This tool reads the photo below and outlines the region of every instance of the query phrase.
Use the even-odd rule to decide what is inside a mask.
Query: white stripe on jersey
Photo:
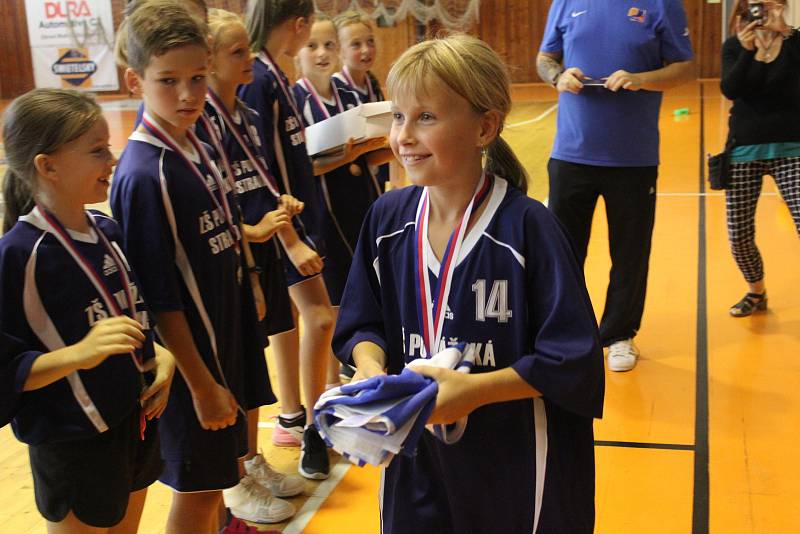
[[[416,224],[415,220],[408,222],[400,229],[388,234],[377,237],[375,242],[376,244],[376,248],[379,248],[381,241],[388,238],[404,233],[409,226],[415,226]],[[380,285],[379,258],[377,255],[373,263],[373,267],[375,271],[377,279]]]
[[[534,426],[535,434],[535,483],[534,522],[532,534],[536,533],[538,527],[543,499],[548,451],[548,437],[546,408],[542,398],[533,398],[533,405]]]
[[[28,323],[37,336],[51,352],[66,346],[64,342],[46,311],[39,294],[35,278],[36,264],[38,256],[38,247],[48,232],[43,232],[34,245],[26,266],[23,293],[23,308]],[[78,372],[78,370],[66,376],[66,377],[77,402],[99,433],[105,432],[109,428],[84,386]]]
[[[524,268],[525,266],[525,260],[524,256],[508,244],[500,241],[496,239],[488,233],[484,232],[483,235],[489,238],[493,242],[510,250],[513,255],[520,265]]]
[[[164,171],[164,156],[166,152],[166,148],[161,151],[159,158],[159,178],[162,194],[162,201],[175,245],[175,262],[206,330],[216,366],[222,383],[226,389],[230,390],[219,359],[215,331],[202,299],[201,293],[186,252],[179,238],[175,217]]]

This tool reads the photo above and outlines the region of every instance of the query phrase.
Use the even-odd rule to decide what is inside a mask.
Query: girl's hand
[[[279,206],[287,211],[289,217],[293,217],[300,214],[304,208],[304,203],[296,198],[288,194],[280,195],[279,202]]]
[[[478,396],[474,394],[474,380],[475,376],[448,369],[428,366],[416,366],[409,369],[413,371],[436,380],[439,388],[434,409],[427,424],[448,424],[453,423],[475,410],[479,405],[477,400]]]
[[[767,10],[767,16],[763,22],[762,28],[778,33],[783,33],[791,28],[786,23],[783,14],[785,7],[785,5],[778,2],[764,2],[764,5]]]
[[[255,224],[256,231],[253,237],[250,241],[259,243],[267,241],[276,233],[290,224],[290,216],[286,209],[280,207],[277,209],[266,213],[256,226]]]
[[[237,417],[238,406],[236,401],[231,392],[215,382],[208,389],[197,393],[192,392],[192,398],[195,411],[199,422],[202,428],[208,430],[219,430],[235,424]]]
[[[290,260],[297,270],[304,276],[310,276],[320,273],[323,267],[323,261],[316,252],[301,241],[297,241],[294,245],[285,249]]]
[[[364,380],[377,376],[386,375],[385,370],[378,364],[374,362],[368,362],[356,368],[356,371],[351,379],[350,383],[354,383],[359,381]]]
[[[741,16],[737,16],[736,22],[736,26],[738,30],[737,37],[742,47],[749,51],[754,51],[756,47],[756,29],[758,26],[758,21],[753,21],[749,23],[742,23]]]
[[[148,420],[157,419],[162,415],[166,407],[173,377],[176,363],[172,354],[166,349],[155,343],[155,357],[145,363],[144,370],[146,372],[155,371],[155,377],[153,383],[140,394],[140,403]]]
[[[76,344],[79,350],[76,351],[77,365],[78,369],[90,369],[96,367],[111,355],[127,355],[143,346],[145,339],[142,324],[126,316],[121,316],[101,320],[96,323],[82,340]]]

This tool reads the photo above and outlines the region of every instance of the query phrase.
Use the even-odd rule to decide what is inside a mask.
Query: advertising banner
[[[89,91],[118,91],[119,83],[113,53],[114,33],[111,0],[26,0],[26,11],[34,74],[36,87],[72,88]]]

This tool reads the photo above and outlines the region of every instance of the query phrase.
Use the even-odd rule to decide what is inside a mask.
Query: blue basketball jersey
[[[282,193],[289,193],[305,203],[304,211],[294,220],[299,235],[323,257],[325,249],[324,239],[320,235],[320,208],[317,201],[319,194],[310,159],[306,150],[302,118],[295,115],[296,104],[291,93],[291,86],[283,73],[274,73],[261,59],[257,59],[253,64],[254,79],[252,83],[240,87],[239,96],[247,105],[258,113],[259,130],[262,135],[269,168],[273,169]],[[285,169],[281,167],[275,144],[276,133],[281,148]],[[277,101],[278,116],[275,116],[274,107]],[[280,84],[287,89],[287,94],[282,90]]]
[[[205,178],[205,186],[178,154],[153,135],[137,131],[132,134],[116,168],[110,196],[111,207],[121,227],[131,263],[138,272],[148,302],[154,312],[183,311],[195,345],[204,363],[216,381],[230,390],[241,406],[247,406],[244,377],[247,364],[243,342],[243,299],[242,271],[238,248],[238,235],[229,224],[221,204],[220,191],[210,169],[206,168],[198,154],[192,154],[191,159]],[[207,431],[201,428],[194,412],[191,394],[181,375],[176,373],[167,407],[160,424],[161,448],[166,467],[161,481],[179,491],[200,491],[230,487],[238,482],[234,460],[246,450],[246,423],[241,415],[235,425],[219,431]],[[235,195],[224,179],[223,192],[232,208],[234,224],[238,223]],[[218,457],[218,464],[208,464],[206,458]],[[193,462],[204,467],[189,469]],[[213,157],[210,147],[201,145]],[[217,197],[213,201],[206,187]]]
[[[511,367],[542,394],[541,398],[486,405],[470,414],[466,432],[460,441],[449,446],[426,434],[421,441],[417,458],[397,457],[385,471],[382,486],[382,530],[384,534],[419,533],[502,532],[506,534],[553,533],[592,533],[594,518],[594,465],[592,418],[601,416],[604,390],[603,361],[595,320],[582,275],[563,230],[547,209],[496,177],[482,212],[467,235],[456,262],[439,351],[449,345],[465,341],[477,351],[473,374]],[[409,361],[426,355],[418,314],[415,272],[416,218],[422,188],[408,187],[385,194],[373,205],[364,224],[342,300],[333,344],[340,360],[351,363],[352,350],[359,342],[370,341],[382,347],[387,355],[388,373],[399,373]],[[426,270],[433,286],[440,267],[432,251]]]
[[[366,162],[365,157],[360,157],[351,164],[346,164],[318,177],[320,198],[319,202],[322,207],[322,234],[326,244],[326,265],[323,273],[331,301],[334,306],[339,304],[362,223],[370,206],[381,193],[381,187]],[[357,106],[359,102],[356,94],[338,83],[331,82],[336,94],[329,102],[308,91],[302,83],[295,84],[293,88],[294,96],[304,120],[305,125],[309,126]],[[358,174],[352,173],[354,165],[357,169]]]
[[[85,438],[115,427],[136,409],[144,379],[130,355],[112,355],[95,368],[77,371],[42,388],[22,393],[24,384],[36,359],[41,355],[81,341],[97,321],[114,316],[104,298],[76,261],[51,232],[37,209],[20,220],[0,241],[0,394],[0,427],[10,422],[19,441],[33,445]],[[89,234],[69,232],[76,248],[92,267],[124,313],[132,313],[117,264],[93,228]],[[92,217],[123,263],[128,275],[132,297],[136,305],[136,318],[145,328],[147,340],[139,355],[145,360],[153,357],[152,322],[135,278],[122,253],[122,237],[116,223],[111,218],[94,211]]]

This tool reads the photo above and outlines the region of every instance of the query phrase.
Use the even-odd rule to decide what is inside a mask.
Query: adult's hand
[[[558,78],[556,88],[559,93],[567,92],[575,94],[578,94],[584,87],[582,82],[586,77],[579,67],[570,67],[563,71]]]

